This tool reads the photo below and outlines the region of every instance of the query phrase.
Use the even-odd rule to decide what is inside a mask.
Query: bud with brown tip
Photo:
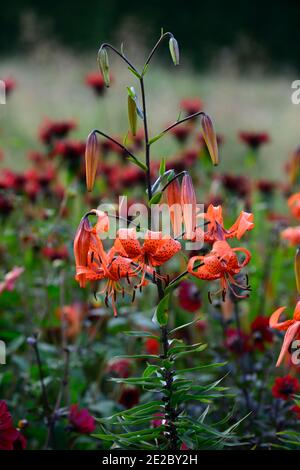
[[[86,185],[88,191],[92,191],[94,185],[97,169],[100,151],[99,144],[97,137],[95,132],[93,130],[88,136],[86,143],[85,157],[86,173]]]
[[[172,59],[175,66],[178,65],[179,65],[179,48],[177,40],[172,36],[169,41],[169,48]]]
[[[98,53],[97,60],[98,64],[104,80],[106,87],[110,87],[110,81],[109,64],[108,55],[106,50],[104,46],[103,48],[100,48]]]
[[[212,161],[215,166],[219,164],[219,160],[217,140],[216,134],[214,129],[213,124],[209,116],[204,113],[201,117],[201,122],[203,137],[205,141],[206,145]]]

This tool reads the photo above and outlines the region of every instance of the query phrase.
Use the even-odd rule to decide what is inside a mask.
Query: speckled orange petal
[[[136,230],[134,228],[130,229],[120,229],[118,232],[118,237],[115,241],[114,246],[115,250],[122,256],[129,258],[134,259],[138,258],[142,253],[142,249],[139,241],[137,238]]]
[[[159,266],[163,264],[173,257],[177,252],[181,250],[181,246],[179,242],[171,238],[168,238],[160,240],[160,243],[157,248],[156,252],[151,255],[151,262],[152,266]]]
[[[300,321],[300,301],[298,301],[295,308],[293,316],[293,320],[298,321]]]
[[[296,321],[292,320],[288,320],[280,323],[278,322],[279,318],[282,313],[286,308],[287,307],[280,307],[275,311],[274,311],[269,320],[269,324],[270,328],[272,328],[280,330],[286,330]]]
[[[189,273],[196,277],[200,279],[207,280],[215,280],[220,278],[222,274],[220,263],[218,259],[212,255],[210,256],[196,256],[191,258],[188,263],[187,269]],[[194,266],[196,262],[204,262],[205,264],[196,268],[196,271],[194,271]]]

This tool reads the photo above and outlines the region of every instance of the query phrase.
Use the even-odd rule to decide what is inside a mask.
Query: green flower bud
[[[169,46],[170,52],[174,65],[179,65],[179,48],[177,40],[172,36],[169,41]]]
[[[100,48],[98,53],[97,60],[98,64],[104,80],[106,86],[109,87],[110,85],[110,79],[109,66],[108,55],[106,50],[103,46],[103,48]]]

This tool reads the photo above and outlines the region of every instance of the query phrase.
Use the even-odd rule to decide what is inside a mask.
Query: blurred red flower
[[[6,403],[4,400],[0,400],[0,450],[9,450],[26,449],[26,439],[21,434],[13,425],[12,417],[9,411]]]
[[[266,343],[272,343],[273,339],[273,333],[269,326],[269,317],[259,316],[251,323],[251,332],[254,348],[264,352]]]
[[[104,80],[102,76],[99,72],[93,72],[86,75],[85,80],[85,84],[93,90],[97,96],[101,96],[105,90],[106,86]]]
[[[180,285],[179,289],[178,294],[179,305],[184,309],[190,312],[195,312],[200,309],[202,304],[200,291],[193,282],[183,281]]]
[[[249,335],[248,335],[241,331],[240,332],[235,328],[229,328],[226,330],[226,334],[225,347],[230,351],[235,354],[238,355],[242,355],[250,351],[251,350],[250,339]]]
[[[39,133],[39,137],[42,142],[47,145],[52,145],[56,139],[64,138],[68,135],[70,131],[76,128],[76,124],[74,120],[64,121],[50,121],[47,118],[41,126]]]
[[[270,142],[270,137],[268,133],[262,132],[254,132],[240,131],[239,134],[239,139],[244,143],[254,150],[258,150],[260,147],[262,145]]]
[[[5,84],[5,88],[6,96],[8,97],[15,88],[16,86],[16,80],[10,77],[2,80]]]
[[[148,354],[158,355],[160,350],[160,345],[159,341],[154,338],[148,338],[145,343],[145,349]]]
[[[202,110],[203,108],[203,102],[198,98],[184,98],[186,99],[182,99],[180,103],[180,108],[185,111],[187,116],[194,114]]]
[[[295,405],[291,407],[291,411],[295,412],[297,416],[298,419],[300,419],[300,406],[296,405]]]
[[[283,240],[287,240],[291,245],[295,246],[299,246],[300,244],[300,226],[295,226],[297,227],[288,227],[284,230],[281,233],[281,237]]]
[[[47,246],[42,248],[42,253],[44,257],[49,259],[50,261],[59,260],[65,260],[69,257],[67,246],[65,245],[61,245],[63,246],[55,247]]]
[[[299,389],[300,384],[299,383],[298,379],[289,375],[287,375],[283,377],[277,377],[274,384],[272,388],[272,393],[275,398],[280,398],[284,400],[286,400],[292,397]]]
[[[90,414],[88,410],[84,408],[80,410],[77,404],[73,404],[70,408],[69,413],[69,421],[71,430],[77,432],[81,434],[90,434],[95,430],[96,426],[94,418]]]
[[[106,369],[108,373],[116,376],[122,378],[128,378],[130,374],[131,370],[131,361],[128,359],[112,359],[108,364]]]
[[[139,403],[140,392],[139,391],[136,387],[130,386],[124,386],[122,389],[118,402],[122,405],[127,409],[129,409],[133,407]]]

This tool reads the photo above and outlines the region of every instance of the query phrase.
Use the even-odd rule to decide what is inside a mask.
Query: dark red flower
[[[136,387],[130,386],[124,386],[122,389],[118,402],[122,405],[127,409],[129,409],[133,407],[139,403],[139,398],[140,394],[138,389]]]
[[[273,333],[269,326],[269,317],[259,316],[251,323],[251,332],[254,348],[258,349],[261,351],[265,350],[266,343],[272,343],[273,339]]]
[[[110,362],[107,367],[107,372],[118,377],[124,378],[128,378],[130,374],[131,370],[131,361],[128,359],[115,359]]]
[[[198,98],[184,98],[186,99],[182,99],[180,103],[180,108],[185,111],[187,116],[194,114],[202,110],[203,108],[203,102]]]
[[[151,420],[151,427],[154,428],[160,427],[163,423],[164,419],[163,421],[164,416],[163,413],[156,413],[155,415],[154,413],[154,418],[155,419]]]
[[[79,409],[77,404],[73,404],[70,408],[69,413],[69,421],[71,430],[83,434],[89,434],[94,431],[96,426],[94,418],[90,414],[88,410],[84,408],[83,409]]]
[[[250,194],[251,190],[251,183],[249,179],[245,176],[243,175],[239,176],[230,174],[224,174],[221,178],[222,183],[224,188],[229,191],[236,194],[241,197],[244,198]]]
[[[101,96],[105,90],[106,88],[104,80],[100,72],[92,72],[94,73],[89,73],[85,78],[85,84],[93,90],[97,96]]]
[[[182,124],[171,129],[170,133],[180,142],[182,143],[186,141],[191,132],[192,129],[190,125],[186,124]]]
[[[6,96],[8,97],[15,88],[16,86],[16,81],[12,78],[7,78],[2,80],[5,84],[5,88]]]
[[[287,400],[293,396],[299,389],[299,384],[300,386],[298,379],[289,375],[287,375],[283,377],[277,377],[274,384],[272,388],[272,393],[275,398],[280,398],[284,400]]]
[[[8,198],[1,194],[0,195],[0,214],[4,216],[8,216],[11,212],[13,209],[13,205]]]
[[[45,120],[40,129],[39,133],[39,137],[42,142],[47,145],[52,145],[56,139],[60,139],[64,138],[68,135],[70,131],[76,128],[76,124],[73,120],[65,121],[55,121]]]
[[[47,258],[51,261],[58,260],[66,260],[69,256],[67,247],[65,245],[61,245],[63,246],[55,247],[47,246],[42,248],[42,252],[43,256]]]
[[[234,354],[238,355],[242,355],[251,350],[250,341],[249,335],[245,334],[244,332],[240,332],[235,328],[229,328],[226,330],[226,334],[225,347]]]
[[[26,446],[26,441],[25,439],[16,428],[14,428],[11,414],[10,414],[6,403],[4,400],[0,400],[0,450],[14,450],[17,448],[24,449]]]
[[[160,345],[159,341],[154,338],[148,338],[145,343],[145,349],[148,354],[158,355],[160,350]]]
[[[257,187],[260,192],[265,195],[269,195],[273,193],[277,186],[277,183],[273,181],[267,180],[259,180],[257,183]]]
[[[295,412],[297,416],[297,419],[300,419],[300,406],[296,405],[295,405],[291,407],[291,411]]]
[[[255,150],[259,149],[261,145],[265,144],[270,142],[270,138],[268,134],[264,132],[252,132],[242,131],[240,132],[239,133],[239,139],[244,143],[250,147],[251,149]]]
[[[182,308],[190,312],[195,312],[200,309],[202,304],[200,291],[193,282],[187,281],[183,281],[180,285],[178,292],[178,296],[179,304]]]

